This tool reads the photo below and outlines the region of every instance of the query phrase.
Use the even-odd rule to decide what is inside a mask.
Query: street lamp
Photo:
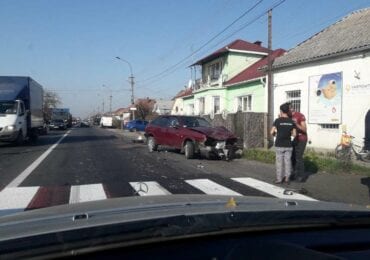
[[[110,115],[112,112],[112,90],[110,88],[103,84],[102,86],[103,88],[107,88],[110,92],[110,97],[109,95],[110,100],[110,104],[109,111]]]
[[[102,116],[104,113],[104,97],[102,97]],[[98,92],[97,96],[100,97],[100,95]]]
[[[130,71],[130,75],[129,80],[130,78],[131,92],[132,92],[131,95],[131,104],[134,104],[134,78],[131,64],[126,60],[121,58],[118,56],[114,57],[118,60],[119,60],[126,63],[127,64],[128,64]]]

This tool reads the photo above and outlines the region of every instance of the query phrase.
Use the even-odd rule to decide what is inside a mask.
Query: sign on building
[[[342,124],[342,101],[343,87],[342,72],[336,72],[338,73],[333,73],[313,76],[309,77],[309,94],[308,117],[308,123],[317,124]]]

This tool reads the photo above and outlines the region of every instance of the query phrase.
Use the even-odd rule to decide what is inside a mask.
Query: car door
[[[182,142],[180,134],[181,128],[180,130],[181,127],[177,118],[177,117],[172,116],[170,117],[169,118],[168,126],[166,129],[166,138],[169,146],[177,148],[181,148]]]

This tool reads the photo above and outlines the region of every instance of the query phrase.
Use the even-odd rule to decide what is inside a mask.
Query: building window
[[[205,98],[203,97],[201,98],[199,98],[199,114],[201,115],[205,114]]]
[[[220,63],[215,63],[211,65],[208,66],[209,74],[211,80],[218,80],[219,77],[221,73],[221,63],[219,62]]]
[[[299,90],[294,90],[292,91],[287,91],[286,94],[286,100],[292,104],[292,107],[295,111],[300,112],[301,110],[301,91]]]
[[[238,98],[238,111],[247,112],[253,111],[252,110],[252,95],[246,95],[248,96],[243,96]]]
[[[187,115],[194,115],[194,104],[188,104],[187,107]]]
[[[214,98],[213,96],[213,113],[216,114],[220,113],[220,98],[219,96],[215,96]]]
[[[323,129],[339,129],[339,124],[320,124],[320,127]]]

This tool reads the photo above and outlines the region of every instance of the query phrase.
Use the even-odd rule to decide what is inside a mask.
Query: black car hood
[[[226,234],[234,232],[244,232],[260,230],[276,230],[280,228],[284,230],[304,227],[308,228],[339,226],[347,226],[370,225],[370,211],[364,207],[323,202],[299,201],[270,198],[250,197],[238,197],[234,199],[228,196],[192,195],[173,195],[169,196],[134,197],[111,199],[101,201],[59,206],[24,212],[10,216],[0,217],[0,251],[16,258],[26,258],[38,251],[52,253],[56,252],[63,256],[69,256],[73,252],[94,246],[105,245],[107,238],[109,243],[126,243],[130,245],[140,244],[147,240],[158,241],[163,241],[190,236],[204,236],[214,234]]]

